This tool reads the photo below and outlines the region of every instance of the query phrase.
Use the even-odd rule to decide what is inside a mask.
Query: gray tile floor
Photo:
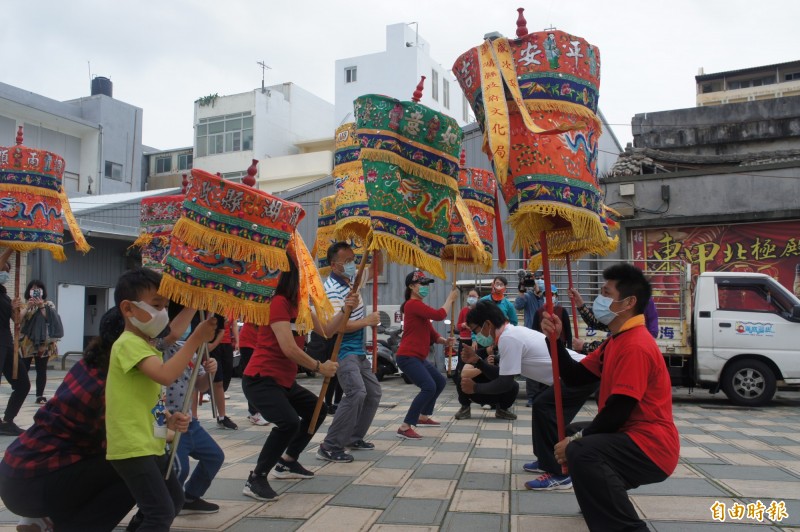
[[[493,413],[473,405],[471,420],[455,421],[452,417],[459,407],[451,381],[440,398],[434,417],[443,423],[440,428],[420,428],[422,441],[399,440],[394,434],[416,390],[396,377],[383,382],[384,396],[369,437],[377,449],[353,453],[357,461],[349,464],[326,463],[315,458],[316,447],[323,437],[318,433],[300,460],[317,474],[313,480],[271,480],[272,487],[281,494],[280,500],[264,504],[241,495],[244,482],[271,427],[255,427],[246,420],[246,404],[237,378],[232,382],[227,412],[239,425],[239,431],[219,430],[204,406],[200,420],[226,452],[226,462],[205,497],[223,507],[217,515],[177,517],[173,530],[288,531],[451,531],[586,530],[573,492],[530,492],[523,484],[534,476],[523,471],[522,464],[533,459],[530,437],[530,413],[521,399],[515,409],[520,419],[514,422],[495,419]],[[663,483],[644,486],[630,492],[633,503],[652,530],[660,532],[751,529],[800,530],[800,393],[780,392],[773,404],[763,409],[734,408],[721,396],[711,396],[702,391],[675,390],[674,415],[681,434],[681,461],[675,474]],[[14,529],[18,518],[0,506],[0,532]],[[31,395],[17,421],[22,426],[29,425],[36,408]],[[299,382],[316,392],[322,380],[302,377]],[[55,389],[64,372],[52,371],[48,389]],[[597,410],[589,404],[578,417],[589,419]],[[725,521],[715,520],[712,509],[724,507]],[[0,386],[0,401],[7,401],[8,387]],[[12,438],[0,437],[0,447],[5,448]]]

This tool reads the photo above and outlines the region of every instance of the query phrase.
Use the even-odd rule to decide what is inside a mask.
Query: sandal
[[[46,397],[42,396],[39,397],[38,396],[35,402],[36,404],[43,405],[47,403],[47,401]]]

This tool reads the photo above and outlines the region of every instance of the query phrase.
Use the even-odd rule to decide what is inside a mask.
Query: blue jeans
[[[192,419],[186,432],[181,435],[177,450],[178,472],[178,478],[184,489],[187,499],[192,500],[202,497],[205,493],[224,462],[224,454],[222,450],[208,432],[202,427],[197,419]],[[189,456],[199,461],[187,483],[186,480],[189,475]]]
[[[445,387],[446,379],[430,362],[414,357],[398,355],[396,360],[399,367],[420,390],[412,402],[403,422],[409,425],[417,425],[420,415],[431,416],[437,399]]]

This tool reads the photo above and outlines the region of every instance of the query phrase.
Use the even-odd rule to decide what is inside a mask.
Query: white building
[[[382,94],[405,101],[409,101],[422,75],[426,76],[421,103],[455,119],[462,127],[474,119],[466,99],[449,70],[432,57],[429,43],[419,35],[417,23],[398,23],[386,27],[386,51],[337,60],[335,78],[335,120],[337,125],[353,121],[353,101],[360,96],[373,93]]]
[[[18,126],[24,126],[24,145],[54,152],[64,157],[66,167],[63,180],[64,187],[71,197],[77,193],[107,194],[142,190],[142,109],[113,98],[110,79],[98,77],[92,81],[92,94],[86,97],[61,102],[0,82],[0,145],[9,146],[14,144]]]
[[[229,96],[212,95],[195,101],[194,126],[195,132],[194,167],[213,173],[221,173],[225,178],[236,179],[243,176],[254,158],[259,160],[258,188],[268,191],[284,190],[330,174],[333,159],[334,109],[332,104],[291,83],[285,83]]]

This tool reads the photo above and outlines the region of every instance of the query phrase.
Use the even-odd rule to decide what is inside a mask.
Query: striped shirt
[[[336,313],[343,308],[345,298],[349,295],[351,288],[349,284],[346,280],[332,272],[324,284],[324,289]],[[350,355],[366,355],[364,343],[365,339],[364,328],[357,331],[346,333],[343,338],[338,357],[340,359]],[[366,312],[363,300],[359,295],[359,304],[352,310],[350,317],[350,321],[360,320],[365,318]]]

